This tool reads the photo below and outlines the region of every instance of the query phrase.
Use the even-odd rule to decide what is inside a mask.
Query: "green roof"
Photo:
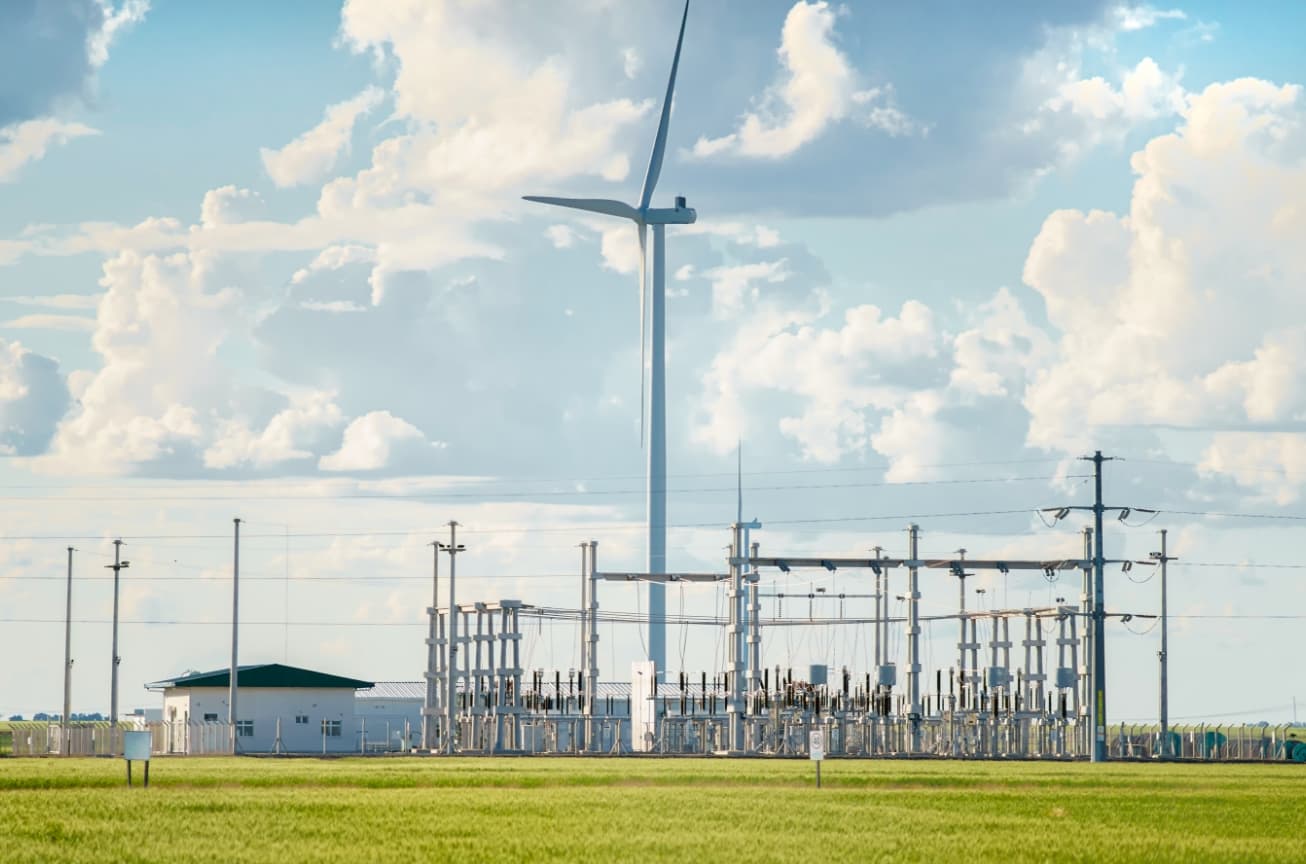
[[[238,666],[237,687],[272,688],[330,688],[359,690],[374,687],[374,682],[333,675],[321,672],[278,664]],[[208,672],[189,672],[175,678],[157,681],[146,685],[146,689],[197,688],[228,688],[230,684],[230,667]]]

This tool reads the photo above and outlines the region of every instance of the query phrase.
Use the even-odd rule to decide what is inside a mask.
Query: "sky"
[[[73,711],[108,710],[114,538],[122,538],[120,667],[122,707],[156,706],[144,683],[229,662],[233,519],[241,518],[241,661],[296,664],[376,681],[420,679],[434,541],[459,522],[458,598],[576,606],[581,541],[598,540],[600,567],[641,568],[645,452],[641,449],[638,248],[632,226],[522,202],[522,194],[638,198],[681,12],[670,0],[390,0],[219,4],[156,0],[5,0],[0,14],[0,616],[0,715],[60,710],[68,548],[73,547]],[[1090,453],[1105,452],[1105,503],[1134,510],[1108,516],[1107,557],[1144,560],[1168,536],[1171,718],[1285,722],[1306,687],[1281,671],[1306,621],[1306,560],[1297,541],[1306,519],[1306,208],[1306,64],[1293,37],[1306,23],[1301,4],[929,3],[700,0],[691,6],[657,205],[684,194],[699,222],[667,230],[669,568],[722,570],[742,451],[743,508],[764,554],[906,555],[906,525],[919,524],[926,557],[1079,558],[1084,512],[1058,520],[1040,509],[1091,504]],[[1107,572],[1108,627],[1109,721],[1156,718],[1159,578],[1143,564]],[[764,664],[798,669],[815,662],[869,671],[869,632],[848,624],[764,632]],[[974,609],[1077,603],[1078,577],[1035,574],[968,579]],[[670,625],[670,670],[711,673],[727,662],[718,629]],[[528,669],[577,666],[577,631],[565,622],[530,621],[523,646]],[[763,593],[867,593],[869,573],[763,574]],[[602,626],[602,677],[623,681],[646,636],[640,627]],[[667,592],[672,615],[721,612],[722,588],[695,585]],[[954,630],[945,622],[925,625],[925,676],[952,665]],[[923,615],[955,612],[955,580],[923,574]],[[639,612],[639,592],[614,583],[600,592],[603,609]],[[825,617],[864,617],[870,601],[835,598]],[[763,613],[802,618],[807,602],[767,597]]]

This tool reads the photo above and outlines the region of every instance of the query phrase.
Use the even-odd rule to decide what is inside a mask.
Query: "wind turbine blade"
[[[645,179],[640,201],[640,210],[648,207],[661,170],[664,156],[674,89],[689,7],[689,0],[686,0],[676,48],[664,99],[658,128]]]
[[[639,215],[637,210],[624,202],[607,199],[594,199],[568,198],[544,196],[523,196],[524,200],[556,206],[630,219],[638,221]]]
[[[642,449],[644,442],[646,419],[645,415],[646,397],[645,391],[646,383],[646,311],[647,307],[646,248],[647,225],[641,220],[638,224],[640,264],[640,344],[641,348],[640,359],[640,441]]]

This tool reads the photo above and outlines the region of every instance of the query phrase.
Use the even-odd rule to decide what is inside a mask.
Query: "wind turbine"
[[[650,205],[664,159],[671,108],[689,6],[686,1],[657,131],[638,205],[633,206],[617,200],[525,196],[525,200],[633,220],[638,230],[640,261],[641,432],[642,443],[647,420],[647,573],[666,573],[665,311],[665,226],[695,223],[697,213],[678,195],[673,208],[655,208]],[[651,581],[647,585],[649,624],[648,659],[654,662],[658,680],[664,680],[666,660],[666,614],[665,585]],[[647,230],[653,228],[652,292],[647,285]],[[648,411],[645,417],[644,370],[648,368]]]

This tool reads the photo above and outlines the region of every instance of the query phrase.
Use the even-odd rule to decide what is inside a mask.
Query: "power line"
[[[1037,508],[1023,507],[1014,509],[828,517],[781,519],[768,520],[769,525],[825,524],[923,519],[966,518],[1032,514]],[[642,531],[646,528],[638,523],[579,522],[565,525],[526,526],[518,525],[489,525],[479,528],[464,528],[464,533],[480,534],[497,533],[534,534],[538,533]],[[429,536],[434,528],[428,526],[414,529],[352,530],[301,532],[289,532],[291,538],[321,538],[411,536]],[[25,541],[106,541],[106,535],[53,534],[0,536],[0,542]],[[119,534],[124,540],[145,541],[170,540],[228,540],[228,534],[127,534]],[[668,528],[683,530],[708,528],[719,529],[727,527],[724,521],[670,524]],[[286,532],[242,535],[242,539],[270,539],[285,540]]]
[[[599,497],[647,494],[643,487],[624,489],[592,489],[495,491],[491,490],[414,492],[355,492],[314,495],[309,494],[291,495],[254,492],[242,495],[144,495],[137,493],[118,495],[89,495],[25,496],[0,495],[0,500],[48,503],[115,501],[301,501],[327,502],[349,500],[437,501],[442,500],[471,500],[491,498]],[[744,488],[748,492],[791,491],[955,485],[971,485],[1025,482],[1050,482],[1054,477],[1030,476],[902,481],[878,481],[839,483],[758,485]],[[668,493],[677,495],[731,493],[739,491],[737,486],[723,487],[685,487],[667,489]],[[1068,480],[1081,475],[1071,475]]]
[[[585,477],[566,476],[544,477],[519,477],[461,478],[455,475],[453,479],[485,484],[496,483],[581,483],[620,480],[645,480],[645,474],[613,474]],[[889,462],[860,466],[842,466],[751,470],[742,472],[743,476],[772,476],[887,471],[893,467]],[[339,480],[287,479],[269,480],[229,480],[213,479],[195,483],[169,484],[169,488],[204,488],[258,484],[282,486],[320,486],[331,483],[342,485],[349,481]],[[980,460],[926,464],[918,467],[932,469],[986,466],[1050,464],[1059,463],[1062,459],[1045,457],[1001,460]],[[0,484],[0,489],[40,489],[121,488],[125,484],[116,480],[111,483],[39,484]],[[668,478],[737,478],[739,471],[722,472],[690,472],[668,473]],[[384,481],[361,481],[375,483]],[[163,484],[170,481],[155,481]],[[149,484],[138,484],[147,488]]]

